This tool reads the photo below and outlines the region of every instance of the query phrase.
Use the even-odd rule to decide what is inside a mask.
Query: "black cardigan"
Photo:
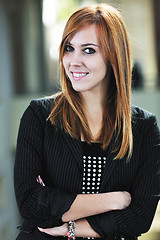
[[[24,113],[21,120],[17,142],[16,158],[14,172],[15,192],[20,213],[25,220],[20,230],[22,230],[17,239],[41,240],[50,239],[65,239],[63,238],[55,238],[40,232],[36,226],[47,228],[62,225],[61,215],[69,209],[77,194],[82,192],[82,176],[83,172],[82,149],[80,140],[75,139],[70,136],[59,129],[56,129],[47,119],[52,108],[53,98],[44,98],[37,100],[33,100]],[[123,191],[127,191],[131,193],[132,197],[132,202],[127,208],[97,215],[86,218],[93,229],[106,239],[113,239],[122,236],[132,240],[132,236],[137,236],[149,230],[151,224],[156,210],[160,194],[160,135],[155,116],[137,107],[132,107],[133,146],[133,154],[131,159],[128,163],[125,158],[120,160],[114,160],[115,154],[112,150],[114,146],[114,136],[109,146],[106,164],[103,174],[100,192]],[[43,187],[35,180],[39,174],[47,186]]]

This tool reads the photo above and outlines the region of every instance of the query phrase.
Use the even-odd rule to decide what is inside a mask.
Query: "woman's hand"
[[[65,222],[62,226],[50,228],[45,229],[41,228],[38,227],[39,231],[40,231],[49,235],[57,237],[55,236],[67,236],[68,228],[68,224],[66,223]],[[40,176],[41,175],[38,175],[37,180],[37,182],[41,184],[42,186],[46,186],[45,185],[43,181]]]
[[[66,223],[65,222],[62,226],[50,228],[44,229],[38,227],[39,231],[40,231],[49,235],[57,237],[55,236],[67,236],[68,228],[68,224]]]
[[[75,222],[75,236],[78,237],[87,237],[100,238],[99,234],[93,230],[89,223],[85,220],[87,219],[81,219]],[[55,227],[46,229],[39,228],[38,226],[39,231],[40,231],[49,235],[57,237],[58,236],[67,236],[68,228],[68,223],[66,223],[59,227]]]

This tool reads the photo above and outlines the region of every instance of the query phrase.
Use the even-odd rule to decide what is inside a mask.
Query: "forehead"
[[[71,38],[70,43],[74,45],[80,45],[88,43],[92,44],[91,43],[99,45],[98,44],[98,38],[97,29],[95,24],[90,24],[92,25],[88,25],[84,27],[83,27],[75,33],[75,35]]]

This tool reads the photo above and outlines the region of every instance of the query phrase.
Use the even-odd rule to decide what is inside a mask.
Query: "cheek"
[[[107,66],[103,59],[102,59],[100,60],[99,61],[99,66],[98,66],[100,70],[101,68],[101,71],[105,76],[107,72]]]
[[[107,66],[102,56],[97,55],[97,56],[91,59],[86,61],[86,64],[88,68],[92,69],[92,71],[101,72],[101,71],[106,72],[107,70]]]

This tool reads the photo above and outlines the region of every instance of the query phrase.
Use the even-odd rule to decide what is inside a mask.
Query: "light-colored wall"
[[[143,108],[152,113],[156,115],[158,122],[160,128],[160,91],[150,91],[152,92],[146,91],[137,91],[132,94],[132,103]]]
[[[154,22],[154,18],[153,1],[151,0],[105,0],[100,2],[104,2],[112,5],[118,8],[121,12],[128,31],[131,45],[133,64],[135,60],[140,64],[145,81],[144,84],[145,87],[154,89],[157,79],[158,74],[157,71],[157,67],[156,52],[155,45]]]
[[[133,61],[138,61],[141,65],[145,80],[144,86],[147,88],[154,88],[156,84],[157,74],[156,52],[155,45],[154,22],[153,0],[137,0],[131,1],[125,0],[121,0],[120,3],[120,7],[122,10],[122,15],[127,26],[127,29],[129,33],[130,42],[131,42],[132,55]]]
[[[15,206],[15,202],[13,184],[13,160],[11,150],[11,131],[12,127],[11,122],[11,114],[10,109],[12,100],[12,74],[10,52],[10,46],[8,28],[4,9],[0,1],[0,32],[4,34],[0,34],[0,94],[0,239],[7,240],[13,239],[14,235],[16,231],[16,224],[17,212]]]

